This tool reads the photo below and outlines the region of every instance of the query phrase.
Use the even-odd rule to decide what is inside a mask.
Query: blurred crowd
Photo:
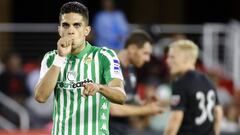
[[[28,111],[30,118],[30,128],[37,129],[49,129],[48,126],[52,122],[53,96],[44,104],[37,103],[34,98],[34,86],[38,81],[39,75],[39,71],[41,60],[29,61],[23,63],[20,55],[16,52],[8,52],[7,55],[1,58],[0,67],[0,91],[24,107]],[[167,51],[168,51],[167,46],[172,42],[181,39],[188,38],[184,35],[178,34],[173,34],[172,36],[156,39],[154,45],[153,53],[151,57],[151,61],[142,68],[137,71],[137,93],[141,102],[158,101],[163,106],[169,106],[171,96],[170,79],[166,63]],[[117,51],[123,48],[123,44],[130,30],[124,13],[119,10],[115,10],[112,4],[107,0],[103,4],[103,10],[98,13],[95,18],[93,24],[93,30],[92,34],[89,38],[90,42],[96,43],[96,45],[104,46],[109,45],[108,47],[116,50]],[[220,102],[224,109],[224,117],[222,123],[222,132],[231,133],[235,133],[240,131],[240,90],[234,89],[232,80],[223,73],[221,69],[206,69],[199,58],[197,65],[198,70],[203,72],[209,76],[214,82],[216,86]],[[152,116],[136,117],[131,117],[131,123],[136,130],[135,132],[138,133],[149,131],[156,132],[162,132],[167,123],[169,115],[169,111],[167,111],[162,114]],[[19,119],[16,114],[0,103],[1,106],[0,111],[0,115],[6,118],[14,124],[19,125]],[[101,34],[104,30],[105,34]]]

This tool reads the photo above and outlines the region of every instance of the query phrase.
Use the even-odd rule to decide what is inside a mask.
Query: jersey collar
[[[86,42],[86,44],[83,50],[76,55],[71,54],[67,55],[68,60],[70,58],[74,58],[79,57],[77,58],[82,58],[84,54],[86,54],[91,48],[91,46],[89,42]]]

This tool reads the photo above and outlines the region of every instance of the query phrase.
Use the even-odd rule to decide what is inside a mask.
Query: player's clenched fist
[[[57,45],[58,54],[63,57],[64,57],[71,52],[73,41],[74,43],[74,38],[71,36],[65,36],[67,37],[62,37],[58,40]]]
[[[84,85],[84,89],[82,95],[83,96],[91,96],[95,95],[96,92],[99,91],[99,85],[94,83],[85,83]]]

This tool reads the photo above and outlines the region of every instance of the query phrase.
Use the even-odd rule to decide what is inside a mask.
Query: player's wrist
[[[97,91],[101,93],[102,92],[104,91],[104,85],[98,84],[97,83],[98,90]]]
[[[58,53],[57,56],[56,54],[53,62],[53,66],[54,65],[61,68],[62,67],[65,65],[66,61],[66,57],[59,56]]]
[[[102,85],[100,84],[96,84],[97,90],[97,91],[101,91],[102,89]]]

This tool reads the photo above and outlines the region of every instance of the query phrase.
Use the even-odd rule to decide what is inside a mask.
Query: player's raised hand
[[[84,85],[84,89],[82,95],[82,96],[86,97],[84,96],[91,96],[95,95],[96,92],[99,91],[99,85],[94,83],[85,83]]]
[[[58,54],[63,57],[64,57],[71,52],[72,46],[74,39],[74,37],[72,36],[65,36],[67,37],[62,37],[58,40],[57,45]]]

